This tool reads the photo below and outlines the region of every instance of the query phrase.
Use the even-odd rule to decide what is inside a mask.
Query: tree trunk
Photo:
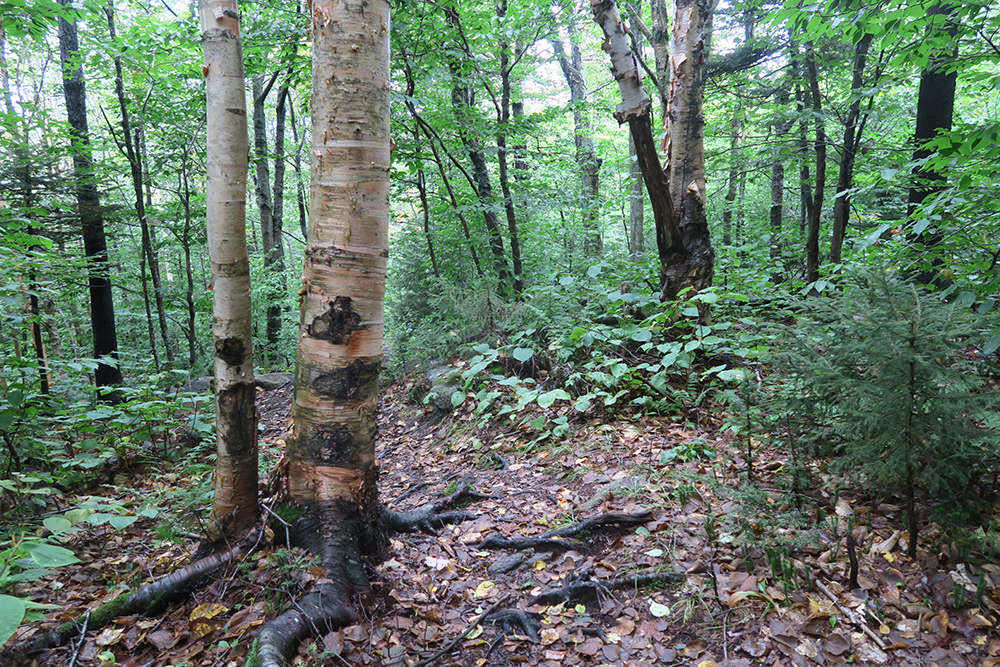
[[[148,265],[149,275],[153,288],[154,298],[164,349],[168,362],[173,362],[173,354],[168,332],[168,327],[164,305],[162,284],[160,278],[158,255],[145,210],[144,182],[141,159],[137,147],[134,143],[124,88],[124,79],[121,59],[117,54],[114,58],[115,70],[115,86],[116,96],[120,106],[123,140],[126,156],[130,164],[131,175],[135,199],[136,214],[140,224],[142,243],[142,253]],[[116,38],[113,0],[109,0],[105,10],[108,22],[110,36],[113,42]]]
[[[630,132],[629,137],[629,159],[630,201],[629,230],[629,243],[630,259],[635,262],[641,262],[645,251],[644,226],[644,198],[645,194],[642,181],[642,173],[638,162],[635,141]]]
[[[669,62],[670,58],[670,44],[669,15],[665,0],[651,0],[652,31],[652,42],[657,81],[656,80],[660,105],[660,114],[661,122],[666,125],[670,94],[669,90],[670,72]]]
[[[207,193],[208,243],[212,270],[215,389],[217,412],[217,458],[214,480],[213,525],[208,534],[208,548],[218,547],[223,541],[234,541],[250,530],[257,520],[259,512],[257,493],[258,464],[249,267],[246,240],[245,210],[248,167],[248,136],[243,64],[237,3],[233,0],[200,0],[202,39],[206,78],[207,135]]]
[[[628,123],[635,146],[637,162],[641,170],[652,207],[661,271],[661,297],[665,299],[676,298],[676,292],[671,296],[664,296],[668,286],[668,272],[689,262],[690,255],[683,241],[682,232],[678,225],[667,178],[661,166],[650,121],[650,100],[643,87],[637,59],[634,55],[614,0],[592,0],[591,6],[595,20],[601,27],[605,35],[604,48],[610,56],[613,75],[618,84],[622,102],[617,106],[614,114],[619,123]],[[670,290],[675,287],[675,283],[669,283]]]
[[[473,165],[473,177],[476,194],[482,208],[484,221],[489,237],[489,241],[499,285],[499,292],[507,297],[511,295],[511,278],[498,219],[493,206],[494,197],[486,159],[478,140],[473,136],[466,129],[472,121],[471,114],[472,100],[468,84],[464,82],[456,64],[452,62],[452,73],[454,80],[452,92],[452,104],[459,126],[458,132]]]
[[[921,75],[918,93],[914,141],[916,147],[913,154],[913,162],[925,159],[934,152],[924,145],[942,132],[947,132],[952,128],[958,72],[953,66],[957,53],[957,45],[948,52],[942,52],[933,57]],[[926,167],[917,167],[912,172],[913,182],[908,191],[908,215],[912,220],[923,202],[947,188],[946,175]],[[922,263],[926,258],[919,256],[940,242],[943,237],[940,229],[931,227],[908,237]],[[937,275],[943,259],[935,255],[925,265],[925,269],[912,276],[918,284],[943,286],[945,282]],[[931,12],[931,16],[952,15],[957,9],[956,5],[941,3],[934,6]],[[954,39],[958,29],[951,20],[943,25],[937,25],[934,29]]]
[[[424,171],[421,167],[417,172],[417,186],[423,217],[423,229],[434,276],[439,279],[441,277],[436,257],[430,226],[430,214],[427,193],[426,175]]]
[[[63,87],[71,138],[76,196],[87,268],[91,326],[93,337],[93,354],[96,359],[118,360],[118,349],[112,289],[108,267],[108,254],[104,223],[97,186],[93,179],[93,165],[87,117],[86,91],[80,56],[76,21],[60,20],[59,32]],[[122,383],[122,374],[116,363],[100,361],[95,372],[95,382],[98,387],[111,387]],[[69,6],[69,0],[60,0],[64,6]]]
[[[262,75],[252,79],[254,143],[256,188],[255,193],[259,212],[265,274],[270,276],[272,272],[282,276],[284,271],[283,250],[280,226],[280,221],[276,224],[272,199],[268,159],[265,110],[266,99],[280,72],[275,71],[265,86]],[[266,322],[268,358],[272,363],[277,363],[280,344],[281,318],[283,290],[268,289],[266,293]]]
[[[830,258],[831,263],[839,264],[842,260],[842,249],[850,213],[850,197],[848,192],[852,187],[856,153],[860,140],[859,124],[861,99],[861,89],[864,82],[863,76],[868,52],[873,37],[872,33],[865,33],[856,46],[852,70],[851,102],[845,122],[844,135],[833,214],[833,229],[831,241]]]
[[[784,194],[785,169],[781,146],[792,125],[789,121],[783,119],[775,122],[774,127],[775,146],[772,150],[771,181],[771,204],[769,213],[770,257],[772,268],[772,283],[779,284],[784,279],[783,272],[784,268],[781,261],[782,250],[784,246],[783,229]],[[787,105],[789,101],[788,88],[783,86],[777,94],[776,103],[779,108]]]
[[[309,524],[308,546],[328,571],[323,583],[291,612],[262,628],[258,641],[261,665],[278,665],[303,634],[313,631],[309,618],[315,613],[334,626],[353,616],[350,603],[356,594],[365,597],[369,589],[365,559],[380,557],[387,546],[377,488],[378,464],[375,458],[376,417],[384,322],[383,313],[389,210],[389,4],[381,0],[360,4],[313,0],[313,165],[309,241],[305,254],[304,285],[293,410],[294,433],[287,449],[289,498],[306,512],[299,524]]]
[[[731,245],[733,241],[732,228],[733,214],[738,193],[741,164],[739,157],[739,144],[742,125],[740,116],[741,110],[737,105],[730,123],[731,134],[728,177],[727,178],[727,191],[725,197],[725,205],[723,211],[723,245]]]
[[[714,269],[714,252],[711,245],[705,209],[706,183],[703,134],[704,123],[703,98],[712,26],[713,0],[676,0],[673,27],[673,44],[670,66],[670,98],[666,116],[668,126],[669,184],[684,245],[688,255],[686,261],[664,267],[661,279],[663,300],[673,300],[686,288],[701,290],[711,286]],[[701,316],[707,319],[707,311]]]
[[[510,44],[504,40],[499,43],[501,86],[501,100],[499,112],[497,136],[499,179],[504,200],[504,208],[508,227],[513,273],[513,285],[515,293],[520,294],[523,289],[523,269],[515,206],[508,175],[508,156],[507,141],[510,125],[511,69],[509,50]],[[501,27],[505,20],[507,8],[507,0],[499,0],[496,5],[497,17]]]
[[[603,241],[599,223],[598,209],[599,201],[599,180],[600,162],[596,156],[592,137],[593,131],[587,111],[588,101],[584,75],[582,54],[579,46],[575,20],[571,16],[569,24],[570,48],[570,57],[567,58],[564,46],[554,34],[549,40],[554,50],[565,78],[570,89],[574,120],[574,142],[576,150],[576,160],[580,171],[583,196],[584,252],[587,256],[596,257],[603,253]]]
[[[815,187],[808,223],[808,232],[806,244],[807,256],[806,282],[812,283],[819,280],[820,256],[819,242],[820,226],[825,190],[827,143],[824,122],[822,118],[822,100],[820,94],[815,56],[811,43],[806,43],[805,61],[810,89],[811,105],[816,124],[815,147],[816,160]]]
[[[184,214],[184,225],[182,231],[181,242],[183,255],[184,271],[186,281],[185,300],[187,308],[188,333],[188,356],[189,368],[194,368],[196,361],[197,336],[196,319],[196,310],[194,298],[194,280],[191,253],[191,235],[193,224],[190,202],[191,195],[188,172],[188,153],[185,149],[182,163],[180,188],[181,198]]]

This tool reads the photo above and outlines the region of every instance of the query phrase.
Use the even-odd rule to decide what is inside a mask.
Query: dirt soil
[[[431,535],[396,535],[390,558],[372,573],[374,599],[362,610],[363,622],[304,643],[295,664],[341,666],[617,665],[668,664],[697,666],[936,665],[993,667],[1000,664],[1000,567],[989,559],[948,558],[949,546],[933,526],[924,530],[918,559],[905,558],[900,507],[847,497],[831,498],[815,490],[798,496],[781,487],[787,456],[754,443],[758,491],[739,491],[746,476],[745,443],[720,434],[720,420],[703,414],[695,427],[653,417],[584,420],[554,405],[544,416],[569,415],[570,434],[535,442],[540,432],[524,428],[479,430],[469,400],[458,412],[442,417],[421,404],[407,402],[415,385],[400,381],[384,393],[380,432],[381,494],[388,507],[413,510],[473,478],[475,491],[490,496],[467,506],[478,518]],[[303,553],[264,549],[159,618],[127,617],[17,666],[239,666],[259,625],[277,616],[325,574]],[[23,625],[14,641],[23,641],[188,562],[198,535],[186,542],[166,541],[161,527],[179,516],[138,520],[121,531],[108,527],[73,532],[67,544],[81,560],[17,591],[55,607],[44,621]],[[486,538],[534,536],[606,513],[633,513],[652,511],[644,526],[594,530],[567,540],[566,549],[485,549]],[[531,598],[571,583],[609,580],[634,572],[678,573],[669,582],[598,590],[595,597],[529,608]],[[179,496],[194,484],[179,465],[176,471],[140,469],[119,477],[110,493],[125,501],[168,491]],[[265,457],[275,457],[287,435],[291,386],[258,394]],[[537,639],[524,629],[479,621],[486,611],[513,608],[540,613]],[[845,536],[852,525],[858,544],[858,588],[850,591]]]

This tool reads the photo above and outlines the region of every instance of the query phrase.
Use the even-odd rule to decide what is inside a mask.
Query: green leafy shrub
[[[905,500],[909,532],[908,554],[915,556],[918,528],[918,498],[931,509],[973,502],[975,478],[997,460],[997,430],[987,427],[991,409],[999,404],[997,392],[985,390],[980,355],[969,354],[981,328],[974,315],[960,303],[951,303],[884,272],[865,275],[843,290],[801,302],[799,323],[781,329],[781,348],[772,359],[790,384],[784,388],[785,409],[796,416],[798,432],[812,431],[823,448],[818,451],[834,455],[837,468],[868,490],[898,492]]]

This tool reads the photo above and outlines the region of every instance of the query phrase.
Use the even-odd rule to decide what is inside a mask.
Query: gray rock
[[[294,384],[294,374],[287,372],[276,372],[256,375],[254,382],[256,386],[268,391],[278,389],[290,384]]]
[[[507,573],[516,569],[526,562],[528,557],[526,553],[518,552],[499,559],[490,565],[487,569],[489,573],[494,575]]]
[[[450,412],[454,409],[450,398],[454,392],[461,388],[461,376],[458,370],[446,365],[434,365],[427,372],[427,376],[430,386],[427,402],[432,405],[438,410],[444,412]]]
[[[186,381],[183,385],[181,389],[182,392],[198,393],[212,393],[214,386],[214,376],[205,376],[198,378],[193,378]]]

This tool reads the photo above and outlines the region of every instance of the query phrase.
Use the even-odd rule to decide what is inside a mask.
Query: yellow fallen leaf
[[[888,625],[884,624],[881,624],[879,630],[880,633],[884,635],[889,635],[891,631],[891,629]]]
[[[532,566],[534,570],[541,570],[546,568],[547,567],[547,563],[545,561],[541,560],[537,560]]]
[[[548,628],[541,631],[540,636],[540,643],[544,646],[550,645],[559,640],[560,635],[558,631],[552,628]]]
[[[191,613],[189,619],[191,621],[195,621],[201,619],[207,620],[215,617],[224,612],[228,611],[227,607],[223,605],[215,603],[207,603],[196,606],[195,608]]]
[[[487,580],[480,583],[475,590],[474,595],[477,598],[482,598],[488,596],[493,589],[495,588],[495,584],[492,582]]]
[[[894,563],[894,557],[891,553],[887,552],[883,552],[883,554],[882,554],[886,561],[890,563]]]

